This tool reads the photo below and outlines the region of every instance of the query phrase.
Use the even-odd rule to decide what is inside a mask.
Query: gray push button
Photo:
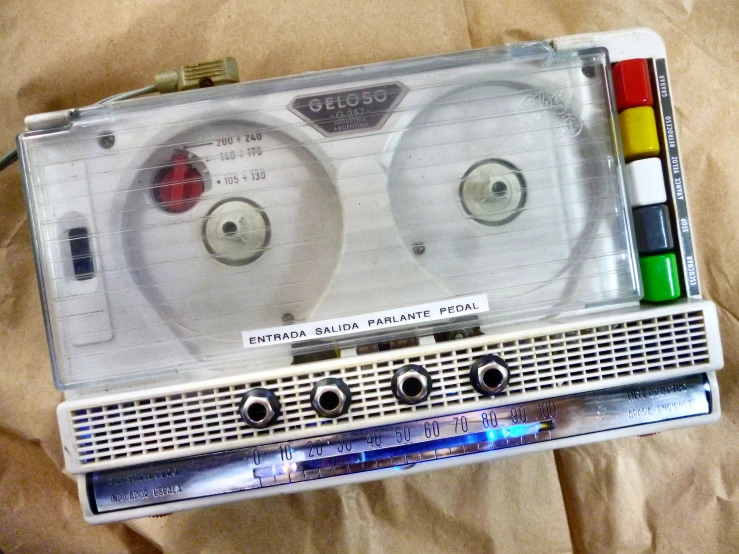
[[[662,252],[669,250],[673,248],[673,240],[669,212],[666,205],[661,204],[635,208],[633,211],[633,218],[636,236],[638,251],[642,254],[648,254]]]

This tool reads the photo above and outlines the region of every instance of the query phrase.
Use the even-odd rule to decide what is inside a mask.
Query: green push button
[[[667,253],[667,254],[644,256],[640,257],[640,266],[644,292],[643,300],[651,302],[658,302],[676,299],[681,295],[676,257],[674,253]]]

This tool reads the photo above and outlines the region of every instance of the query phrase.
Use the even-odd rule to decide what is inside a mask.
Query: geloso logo
[[[308,106],[312,112],[318,113],[325,109],[326,110],[344,109],[348,107],[366,106],[375,103],[383,103],[387,101],[388,95],[386,89],[378,89],[374,91],[365,91],[360,93],[352,92],[345,94],[340,94],[336,96],[318,97],[313,98],[308,102]]]
[[[407,93],[406,87],[399,82],[381,84],[296,97],[291,103],[289,109],[323,135],[347,134],[380,129]]]

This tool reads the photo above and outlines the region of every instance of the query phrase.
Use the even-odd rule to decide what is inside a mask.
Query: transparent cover
[[[90,107],[75,111],[67,128],[22,133],[19,144],[56,382],[60,388],[97,381],[203,368],[214,372],[290,363],[294,355],[343,349],[463,327],[481,328],[638,301],[640,290],[609,81],[611,72],[603,49],[558,55],[541,42],[220,87]]]

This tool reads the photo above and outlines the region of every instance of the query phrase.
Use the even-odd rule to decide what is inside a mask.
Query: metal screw
[[[425,245],[421,242],[415,242],[413,245],[412,250],[415,255],[421,255],[425,253],[426,249]]]
[[[282,319],[283,324],[290,324],[294,323],[295,319],[294,315],[291,313],[287,313],[283,314],[281,319]]]
[[[104,149],[108,149],[112,148],[115,143],[115,135],[109,132],[104,132],[99,135],[98,139],[98,143],[100,147]]]

